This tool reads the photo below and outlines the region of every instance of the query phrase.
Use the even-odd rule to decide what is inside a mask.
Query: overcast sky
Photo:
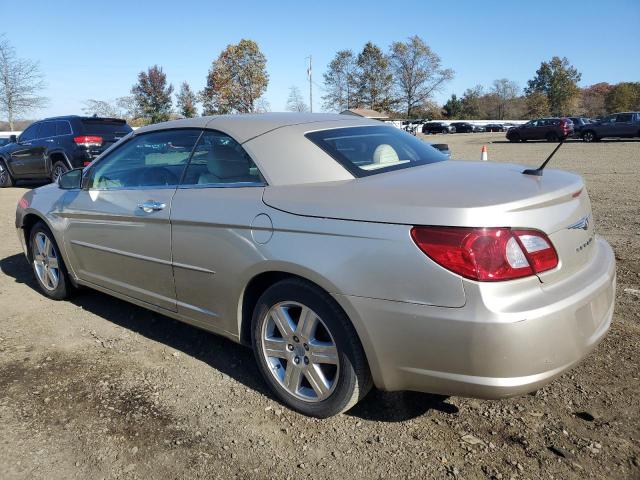
[[[0,28],[16,49],[19,56],[39,60],[48,85],[45,94],[50,99],[49,106],[31,117],[82,113],[83,102],[88,99],[110,100],[128,94],[138,72],[154,64],[160,65],[176,88],[186,79],[197,92],[203,88],[211,63],[228,44],[247,37],[256,41],[266,56],[270,80],[266,97],[273,111],[284,110],[289,87],[296,84],[307,97],[306,57],[313,55],[314,88],[314,111],[321,111],[322,73],[337,50],[349,48],[357,52],[370,40],[386,50],[391,42],[417,33],[441,56],[444,66],[456,70],[455,78],[435,98],[441,103],[453,93],[462,94],[465,89],[478,84],[488,85],[496,78],[510,78],[523,87],[541,63],[555,55],[566,56],[582,73],[582,86],[600,82],[640,81],[640,0],[598,1],[594,0],[568,1],[427,1],[423,0],[278,2],[228,1],[112,1],[108,2],[42,1],[7,2],[2,0],[3,22]]]

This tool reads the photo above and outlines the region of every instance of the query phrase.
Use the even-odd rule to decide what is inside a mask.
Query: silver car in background
[[[523,175],[517,165],[447,160],[439,151],[407,133],[375,121],[331,114],[258,114],[184,119],[141,128],[124,138],[85,169],[67,172],[58,183],[27,192],[17,205],[16,227],[43,294],[55,299],[65,299],[76,286],[87,286],[226,337],[252,347],[261,373],[277,397],[288,406],[307,415],[326,417],[348,410],[374,386],[386,390],[408,390],[496,399],[536,390],[580,361],[604,337],[612,319],[615,288],[615,258],[609,245],[595,234],[589,198],[580,176],[551,169],[539,177]]]

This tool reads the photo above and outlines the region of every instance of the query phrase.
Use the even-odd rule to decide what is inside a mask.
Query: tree
[[[205,115],[233,113],[247,113],[256,111],[256,103],[266,90],[269,78],[266,69],[266,58],[259,48],[258,44],[251,40],[243,39],[237,44],[230,44],[226,48],[213,63],[207,77],[207,84],[201,95]]]
[[[47,98],[38,94],[45,86],[38,62],[25,59],[18,58],[12,45],[4,38],[0,36],[0,111],[6,114],[10,128],[13,132],[15,120],[21,116],[45,106],[47,102]]]
[[[357,87],[357,105],[379,111],[386,111],[390,109],[394,102],[391,95],[392,77],[389,66],[389,60],[379,48],[370,41],[364,47],[361,53],[359,53],[356,61],[357,69],[355,79],[355,83]]]
[[[119,116],[116,106],[111,102],[103,100],[89,99],[84,102],[85,106],[81,110],[87,115],[94,115],[100,117],[110,117],[114,118]]]
[[[580,109],[582,114],[591,117],[599,117],[605,115],[607,111],[605,104],[605,99],[613,86],[605,82],[601,82],[582,89],[580,101]]]
[[[528,118],[534,118],[543,117],[549,115],[549,102],[547,96],[540,92],[536,92],[534,91],[526,96],[525,103],[525,113]]]
[[[171,95],[173,91],[173,87],[170,83],[167,87],[166,75],[161,68],[156,65],[148,68],[147,72],[142,71],[138,75],[138,83],[132,87],[131,92],[133,94],[137,108],[141,115],[149,119],[151,123],[155,123],[165,121],[169,119],[171,113],[172,103]]]
[[[354,53],[350,50],[339,50],[328,66],[328,70],[323,74],[326,93],[323,97],[323,105],[325,109],[340,112],[355,106],[356,88],[354,84],[356,67]]]
[[[176,96],[176,103],[180,114],[186,118],[191,118],[197,115],[196,105],[197,99],[195,92],[190,88],[189,84],[185,80],[181,85],[179,93]]]
[[[623,111],[629,111],[640,110],[640,83],[636,82],[622,82],[612,87],[605,97],[605,105],[608,112],[613,113]]]
[[[460,108],[461,106],[460,116],[465,119],[477,119],[482,116],[481,109],[481,99],[483,95],[483,90],[482,86],[478,85],[471,89],[467,89],[464,93],[460,101]]]
[[[390,48],[390,65],[397,94],[397,98],[405,110],[407,117],[411,117],[415,108],[423,104],[448,81],[452,79],[454,74],[453,69],[442,69],[440,57],[418,36],[414,35],[405,42],[393,42]]]
[[[581,75],[576,68],[571,65],[566,57],[562,58],[555,56],[548,62],[542,62],[534,78],[528,81],[528,86],[526,90],[527,95],[535,92],[544,94],[547,98],[549,109],[552,115],[560,116],[570,114],[575,107],[575,103],[579,96],[580,90],[576,83],[581,80]]]
[[[452,94],[450,98],[443,107],[444,113],[447,119],[458,119],[462,114],[463,107],[462,102],[455,94]]]
[[[289,95],[287,100],[286,109],[287,111],[296,112],[305,112],[310,111],[302,96],[299,89],[295,86],[291,86]]]
[[[492,88],[492,92],[495,96],[496,102],[495,118],[501,120],[506,118],[510,106],[520,93],[520,89],[517,83],[504,78],[500,79],[494,80]]]

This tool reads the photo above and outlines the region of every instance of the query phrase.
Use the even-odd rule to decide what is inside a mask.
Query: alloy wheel
[[[6,181],[8,176],[8,172],[7,171],[4,167],[4,166],[0,161],[0,185],[4,185]]]
[[[59,179],[67,170],[64,166],[60,164],[56,164],[54,167],[53,171],[53,175],[52,175],[54,183],[58,182]]]
[[[284,301],[274,305],[267,313],[262,325],[261,340],[261,352],[272,376],[288,393],[299,399],[309,402],[319,402],[328,398],[334,392],[339,376],[340,362],[337,348],[333,337],[327,326],[317,314],[305,305],[295,302]]]
[[[53,243],[47,235],[42,232],[38,232],[34,238],[33,253],[33,259],[36,275],[45,289],[52,291],[57,288],[60,280],[60,271],[58,255]]]

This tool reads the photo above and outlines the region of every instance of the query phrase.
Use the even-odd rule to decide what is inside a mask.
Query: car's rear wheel
[[[6,166],[2,160],[0,160],[0,188],[12,187],[14,185],[14,181],[11,175]]]
[[[265,291],[258,301],[252,318],[252,344],[260,371],[276,396],[289,407],[306,415],[322,418],[326,418],[348,410],[367,394],[372,385],[371,376],[362,346],[352,325],[342,310],[327,293],[307,282],[296,278],[278,282]]]
[[[513,134],[509,136],[508,135],[508,140],[513,143],[517,143],[521,141],[521,138],[519,134]]]
[[[597,138],[595,134],[595,132],[589,130],[582,133],[582,140],[586,142],[593,142],[597,140]]]
[[[53,164],[52,168],[51,177],[51,181],[54,183],[58,182],[59,178],[65,173],[70,170],[69,169],[62,161],[58,161]]]
[[[442,129],[441,132],[443,134],[447,134],[448,132],[448,130],[446,129]]]
[[[66,268],[58,247],[48,227],[43,222],[39,222],[31,229],[29,242],[32,267],[41,291],[48,297],[57,300],[61,300],[68,297],[71,287]]]
[[[546,136],[546,141],[551,142],[557,142],[559,138],[558,135],[554,132],[549,132]]]

